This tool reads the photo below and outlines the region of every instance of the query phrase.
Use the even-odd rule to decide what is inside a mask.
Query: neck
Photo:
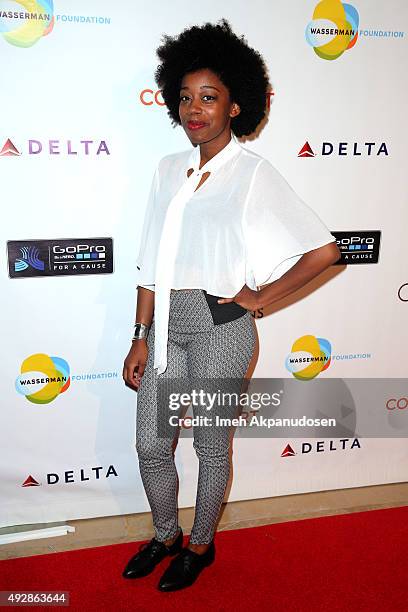
[[[200,168],[223,149],[227,146],[231,139],[231,131],[229,130],[224,132],[217,137],[208,142],[200,144],[200,163],[199,168]]]

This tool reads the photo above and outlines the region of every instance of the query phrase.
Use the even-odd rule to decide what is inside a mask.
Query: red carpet
[[[233,611],[245,608],[281,612],[339,611],[344,612],[395,612],[408,610],[408,507],[397,508],[311,519],[218,533],[216,537],[216,561],[205,569],[193,587],[174,593],[161,593],[156,590],[156,585],[169,560],[163,561],[149,577],[133,581],[122,579],[121,572],[129,557],[137,551],[138,543],[132,543],[0,561],[0,590],[70,590],[71,604],[69,610],[92,612],[98,610],[117,612],[128,611],[176,610],[183,605],[183,609]]]

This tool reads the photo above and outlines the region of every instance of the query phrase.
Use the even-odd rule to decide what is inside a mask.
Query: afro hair
[[[163,43],[156,52],[160,62],[154,74],[156,82],[161,89],[163,98],[168,109],[168,114],[174,126],[181,124],[179,116],[179,106],[181,81],[185,74],[202,69],[208,69],[214,72],[229,90],[231,101],[240,105],[241,113],[231,120],[231,129],[237,137],[247,136],[253,133],[266,114],[266,99],[269,82],[266,67],[261,55],[247,44],[244,36],[238,37],[232,30],[227,19],[221,19],[217,24],[205,23],[202,27],[194,26],[184,30],[177,37],[163,36]]]

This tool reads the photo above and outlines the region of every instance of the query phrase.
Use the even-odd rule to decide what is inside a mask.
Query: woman
[[[167,36],[157,52],[161,62],[155,75],[173,123],[182,125],[194,149],[164,157],[155,172],[145,216],[138,262],[139,269],[135,335],[123,369],[124,381],[138,390],[136,446],[142,480],[152,511],[155,537],[130,559],[123,573],[126,578],[146,576],[166,556],[175,556],[160,579],[158,588],[165,592],[192,585],[203,568],[214,562],[214,533],[230,472],[229,450],[231,441],[230,428],[198,426],[194,428],[194,447],[200,462],[194,522],[187,547],[182,548],[183,534],[177,520],[177,476],[173,452],[175,433],[160,434],[160,428],[167,416],[158,397],[162,384],[185,377],[207,391],[224,379],[227,389],[238,388],[249,365],[255,346],[254,322],[250,312],[266,306],[298,289],[337,260],[339,255],[335,240],[321,220],[296,194],[268,161],[241,146],[235,138],[253,133],[264,118],[268,83],[265,65],[260,55],[232,32],[226,19],[219,23],[189,28],[173,39]],[[194,406],[194,416],[207,413],[208,406]]]

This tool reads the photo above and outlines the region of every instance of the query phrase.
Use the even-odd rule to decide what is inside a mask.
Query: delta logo
[[[311,158],[321,154],[322,157],[335,156],[354,156],[375,157],[383,155],[388,156],[389,154],[387,144],[384,142],[381,143],[369,142],[360,143],[356,142],[350,143],[345,141],[336,143],[327,141],[323,141],[318,149],[313,149],[307,140],[296,155],[301,158]]]
[[[340,439],[324,440],[317,440],[312,443],[310,442],[302,442],[298,452],[296,452],[291,444],[287,444],[281,453],[280,457],[292,457],[296,455],[302,455],[312,453],[316,453],[328,451],[330,452],[342,450],[351,450],[356,448],[361,449],[361,444],[359,438],[348,439],[350,438],[338,438]]]
[[[307,43],[311,46],[318,57],[327,60],[334,60],[340,57],[344,52],[353,48],[358,40],[359,16],[358,12],[355,7],[350,4],[343,3],[339,0],[322,0],[316,6],[313,13],[312,19],[306,27],[305,36]]]
[[[295,340],[291,348],[291,351],[286,359],[285,366],[288,371],[298,380],[311,380],[327,369],[331,362],[331,356],[332,348],[330,343],[327,339],[315,337],[314,335],[305,335]]]
[[[119,477],[114,465],[109,465],[108,468],[101,466],[82,468],[75,470],[68,470],[61,473],[53,472],[45,474],[45,484],[50,485],[81,482],[100,480],[104,477],[106,479],[113,476]],[[36,479],[30,474],[20,486],[25,488],[41,486],[42,482]]]
[[[17,377],[15,383],[16,391],[25,397],[29,401],[36,404],[47,404],[52,402],[69,388],[71,380],[70,375],[70,368],[67,362],[60,357],[50,356],[40,353],[29,356],[22,362],[20,374]]]
[[[25,148],[26,155],[40,155],[40,154],[72,156],[98,156],[102,154],[111,155],[108,146],[105,140],[94,140],[90,139],[77,141],[52,139],[44,141],[36,139],[28,139]],[[9,138],[7,138],[0,150],[0,157],[17,157],[22,155],[21,146],[17,147],[15,143]]]

